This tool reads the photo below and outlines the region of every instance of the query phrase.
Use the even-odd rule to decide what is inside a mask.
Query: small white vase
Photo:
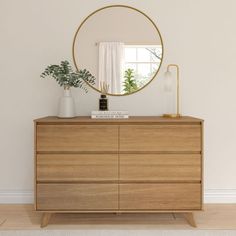
[[[64,89],[64,96],[60,98],[59,104],[59,108],[58,117],[61,118],[72,118],[76,116],[75,113],[75,105],[73,97],[71,95],[71,91],[70,87],[65,86]]]

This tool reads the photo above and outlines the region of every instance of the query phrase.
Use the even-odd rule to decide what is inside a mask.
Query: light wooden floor
[[[120,215],[110,214],[56,214],[51,220],[49,226],[45,229],[121,229],[194,229],[186,223],[185,219],[183,218],[181,214],[124,214]],[[236,204],[207,204],[203,212],[199,212],[195,213],[195,217],[198,228],[196,229],[236,229]],[[33,206],[31,205],[0,205],[0,230],[11,229],[40,229],[40,224],[41,214],[34,211]]]

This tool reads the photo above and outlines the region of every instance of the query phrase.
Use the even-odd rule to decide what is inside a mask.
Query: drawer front
[[[118,151],[118,126],[114,125],[37,125],[37,151]]]
[[[101,181],[118,180],[118,154],[37,154],[37,181],[53,181],[57,182],[76,181]]]
[[[197,210],[201,209],[201,185],[196,183],[197,184],[182,184],[180,183],[176,184],[172,184],[120,184],[120,209],[123,210]]]
[[[37,210],[89,210],[109,210],[118,209],[118,184],[37,184]]]
[[[133,182],[142,181],[163,181],[167,182],[176,181],[201,181],[201,155],[197,154],[120,154],[120,181],[129,181]]]
[[[179,125],[122,125],[120,128],[120,151],[161,151],[165,152],[170,151],[201,151],[201,125],[184,125]]]

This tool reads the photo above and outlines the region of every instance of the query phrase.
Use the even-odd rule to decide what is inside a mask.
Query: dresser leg
[[[194,221],[194,216],[192,212],[190,212],[182,214],[184,215],[184,217],[189,224],[193,227],[197,227],[196,224],[195,219]]]
[[[43,213],[41,220],[41,228],[46,227],[48,224],[52,216],[52,213]]]

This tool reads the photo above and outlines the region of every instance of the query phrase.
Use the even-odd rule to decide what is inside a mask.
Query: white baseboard
[[[28,204],[33,203],[34,196],[33,191],[29,190],[19,191],[21,190],[0,190],[0,204]],[[236,203],[236,189],[206,189],[204,192],[204,203]]]
[[[34,195],[33,191],[29,190],[0,190],[0,204],[28,204],[33,203]]]
[[[206,189],[204,193],[204,203],[236,203],[236,189]]]

